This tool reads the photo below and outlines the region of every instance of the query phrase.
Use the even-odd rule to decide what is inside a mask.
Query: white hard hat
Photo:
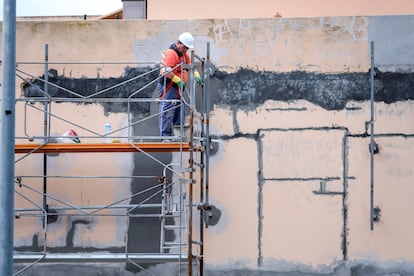
[[[187,47],[191,49],[193,49],[193,43],[194,39],[190,32],[183,32],[179,37],[179,41]]]

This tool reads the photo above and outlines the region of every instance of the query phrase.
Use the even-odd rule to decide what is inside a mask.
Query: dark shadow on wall
[[[168,152],[162,152],[158,153],[149,153],[151,157],[143,153],[134,153],[134,165],[133,176],[156,176],[148,178],[134,178],[131,184],[131,194],[135,196],[131,200],[130,204],[160,204],[162,201],[162,187],[161,185],[164,167],[162,164],[170,164],[172,160],[172,153]],[[128,234],[127,245],[129,253],[160,253],[160,249],[161,221],[159,216],[145,217],[145,215],[152,215],[160,214],[160,208],[137,208],[131,212],[128,225]],[[159,118],[156,116],[133,126],[133,135],[140,135],[159,136]],[[136,115],[132,121],[137,121],[143,118],[157,113],[159,108],[158,103],[152,103],[150,107],[150,113],[141,115]],[[165,241],[173,241],[176,237],[172,231],[165,231]],[[140,268],[129,262],[126,265],[126,269],[130,271],[140,271]],[[173,217],[165,217],[165,224],[173,224]],[[139,263],[143,268],[147,268],[155,263]],[[172,174],[167,170],[167,178],[171,183]],[[155,90],[152,95],[156,97],[157,93]]]

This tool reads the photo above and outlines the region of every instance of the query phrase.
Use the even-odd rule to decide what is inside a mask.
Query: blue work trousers
[[[181,106],[180,102],[168,102],[160,101],[160,118],[159,122],[160,134],[162,136],[173,136],[173,126],[180,125],[181,119]],[[177,88],[172,85],[162,98],[163,100],[170,99],[179,99],[179,92]],[[158,86],[157,86],[160,97],[165,90],[164,85],[158,83]]]

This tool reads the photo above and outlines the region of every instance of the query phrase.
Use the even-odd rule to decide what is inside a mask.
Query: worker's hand
[[[184,90],[186,84],[179,77],[175,75],[172,79],[173,82],[177,84],[178,87],[182,90]]]
[[[200,86],[204,84],[204,80],[203,79],[200,75],[198,71],[194,71],[194,76],[196,81],[199,86],[200,84]]]

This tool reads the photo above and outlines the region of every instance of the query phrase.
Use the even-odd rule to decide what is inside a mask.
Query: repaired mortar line
[[[346,132],[348,137],[361,138],[365,138],[369,136],[368,133],[354,133],[356,134],[351,133],[347,127],[341,126],[323,126],[319,127],[308,127],[286,128],[259,128],[257,132],[264,131],[279,131],[284,132],[295,131],[316,130],[321,131],[323,130],[328,131],[337,130],[341,130]],[[257,139],[258,134],[246,133],[236,132],[232,135],[211,135],[211,138],[224,140],[228,140],[240,138],[250,138]],[[412,138],[414,137],[414,133],[399,133],[374,133],[374,137],[378,138],[385,137],[397,137]]]
[[[345,110],[350,111],[362,110],[364,108],[360,107],[345,107]]]
[[[343,195],[343,192],[328,191],[322,192],[318,191],[314,191],[312,192],[316,195],[327,196],[332,196]]]
[[[264,110],[269,111],[305,111],[309,110],[305,107],[301,107],[303,108],[267,108]]]
[[[263,150],[263,143],[261,138],[260,140],[260,130],[258,130],[256,134],[257,149],[258,167],[257,177],[258,179],[258,193],[257,197],[258,203],[257,211],[258,217],[258,250],[257,263],[258,267],[262,266],[263,259],[262,252],[262,240],[263,224],[262,219],[263,221],[263,185],[264,181],[263,174],[263,158],[262,154]]]
[[[233,126],[233,132],[235,133],[239,133],[240,130],[239,127],[237,120],[237,112],[236,107],[233,107],[232,110]]]
[[[236,132],[232,135],[211,135],[209,136],[213,139],[218,139],[226,141],[241,138],[245,138],[257,140],[259,136],[258,132],[265,131],[294,131],[315,130],[343,130],[347,128],[341,127],[306,127],[304,128],[261,128],[257,130],[256,134],[248,133]]]
[[[312,177],[310,178],[263,178],[263,182],[271,181],[280,182],[292,182],[296,181],[307,182],[311,182],[320,181],[320,183],[324,183],[326,187],[327,182],[333,181],[336,180],[341,180],[341,178],[339,177],[328,177],[324,178]],[[319,195],[325,195],[329,196],[342,195],[343,193],[344,192],[330,191],[323,190],[321,186],[319,190],[314,190],[313,193]],[[356,178],[354,177],[347,177],[350,178]]]
[[[341,130],[343,131],[347,130],[347,128],[342,126],[321,126],[317,127],[303,127],[285,128],[262,128],[258,130],[261,131],[278,131],[282,132],[295,131],[314,130],[323,131]]]
[[[413,138],[414,136],[414,134],[410,133],[406,134],[404,133],[376,133],[375,132],[374,137],[379,138],[394,137]],[[370,134],[366,133],[361,133],[363,134],[347,134],[348,137],[359,138],[368,138]]]
[[[342,252],[342,257],[344,261],[348,261],[348,177],[348,158],[349,154],[348,139],[348,131],[347,129],[343,138],[342,146],[343,152],[342,150],[343,172],[343,189],[342,202],[343,218],[342,241],[342,246],[341,244]]]
[[[308,178],[263,178],[264,181],[326,181],[341,180],[341,177],[312,177]]]
[[[348,129],[344,127],[310,127],[306,128],[290,128],[286,129],[278,128],[258,129],[255,134],[246,134],[237,132],[233,135],[212,136],[212,138],[217,138],[223,140],[230,140],[240,138],[246,138],[253,139],[257,141],[257,147],[258,169],[257,178],[258,176],[258,206],[257,210],[258,216],[258,250],[257,263],[258,267],[261,267],[263,263],[262,248],[263,217],[263,185],[266,180],[270,180],[263,177],[263,159],[262,154],[263,150],[263,146],[260,133],[262,131],[293,131],[316,130],[324,130],[329,131],[336,130],[340,130],[344,131],[348,134]],[[328,177],[324,178],[297,178],[296,180],[308,181],[313,180],[324,180],[328,181],[333,180],[340,180],[340,177]],[[235,121],[234,125],[238,127],[237,122]],[[343,256],[346,256],[346,249],[343,254]],[[293,180],[287,178],[283,180]],[[346,240],[341,243],[343,244],[346,243]],[[233,111],[233,115],[235,114]]]
[[[343,140],[347,138],[349,131],[346,127],[319,127],[315,128],[302,128],[282,129],[278,128],[268,129],[258,129],[255,137],[257,138],[258,158],[258,229],[258,254],[257,263],[258,267],[261,267],[263,263],[262,248],[263,217],[263,186],[265,181],[270,179],[263,178],[263,159],[262,155],[263,149],[263,144],[262,140],[263,134],[260,134],[261,131],[267,131],[271,130],[280,131],[285,131],[322,130],[330,131],[335,130],[340,130],[345,131]],[[344,191],[340,193],[335,192],[328,195],[338,195],[342,194],[343,225],[341,248],[342,248],[342,256],[343,260],[347,261],[347,198],[346,179],[348,178],[347,173],[347,161],[344,157],[348,155],[343,152],[342,157],[343,167]],[[279,178],[281,179],[274,178],[274,180],[288,181],[292,181],[292,179],[304,181],[326,180],[324,181],[340,180],[340,177],[327,177],[325,178]],[[345,145],[343,141],[342,149],[345,151]]]
[[[230,140],[241,138],[246,138],[250,139],[257,140],[257,134],[248,134],[240,133],[241,132],[230,135],[211,135],[209,136],[213,139],[217,139],[225,141]]]

